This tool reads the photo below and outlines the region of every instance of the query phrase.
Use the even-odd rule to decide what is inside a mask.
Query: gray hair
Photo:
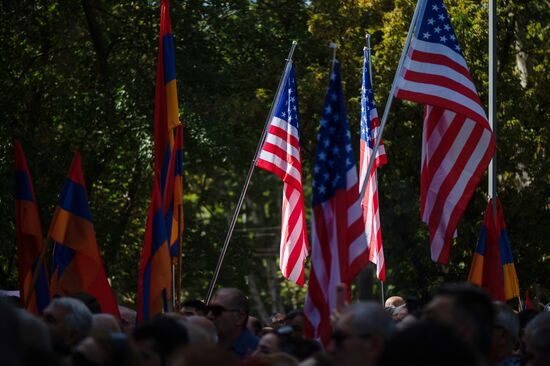
[[[495,318],[494,322],[495,326],[500,327],[506,330],[510,335],[512,343],[514,344],[518,341],[519,335],[519,330],[520,326],[519,319],[516,313],[506,304],[498,301],[494,301],[493,305],[495,312]]]
[[[85,304],[79,300],[68,297],[63,297],[59,298],[56,298],[51,301],[54,306],[59,306],[65,308],[68,312],[64,319],[66,328],[79,334],[80,339],[85,338],[89,333],[92,327],[92,314]]]
[[[348,306],[344,312],[344,314],[349,314],[352,326],[357,332],[364,334],[364,333],[381,336],[386,340],[395,334],[397,330],[395,322],[384,308],[376,302],[358,302]]]
[[[525,335],[526,343],[528,343],[530,348],[531,348],[537,352],[550,352],[550,312],[544,312],[540,313],[530,321],[527,325],[525,329]]]

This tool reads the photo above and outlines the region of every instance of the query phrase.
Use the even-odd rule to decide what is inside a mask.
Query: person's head
[[[336,323],[334,329],[332,336],[332,351],[335,360],[335,364],[344,366],[353,365],[376,365],[383,350],[385,342],[396,332],[396,325],[389,315],[379,304],[372,302],[361,302],[350,305],[346,308]]]
[[[191,344],[218,344],[218,338],[217,331],[213,322],[204,316],[195,315],[186,317],[185,322],[188,331]]]
[[[121,327],[117,319],[113,315],[104,313],[98,314],[93,314],[92,319],[92,332],[97,331],[103,331],[109,333],[118,333],[122,331]]]
[[[249,316],[248,319],[247,323],[247,327],[250,331],[253,334],[257,336],[261,336],[262,328],[261,322],[257,318],[253,316]]]
[[[121,326],[122,330],[125,334],[130,335],[132,334],[136,324],[136,311],[130,308],[123,306],[118,306],[121,317]]]
[[[280,352],[280,338],[275,332],[271,332],[263,335],[260,339],[258,348],[253,355],[266,355],[278,352]]]
[[[188,334],[186,328],[181,324],[179,320],[161,315],[154,318],[151,322],[140,325],[135,328],[133,335],[136,345],[142,357],[144,366],[160,366],[165,365],[170,355],[178,350],[188,344]]]
[[[304,319],[305,319],[304,312],[300,310],[294,310],[290,312],[285,316],[285,325],[291,326],[293,330],[294,334],[295,337],[299,337],[299,338],[303,337]]]
[[[527,361],[526,366],[537,366],[550,365],[550,312],[544,312],[537,315],[532,321],[528,323],[525,329],[524,336],[526,356]]]
[[[489,356],[494,320],[494,312],[490,297],[487,293],[480,288],[466,283],[460,283],[456,284],[448,284],[444,285],[437,290],[434,297],[426,306],[423,314],[425,320],[431,321],[451,327],[457,334],[461,338],[472,347],[479,357],[487,360]]]
[[[518,341],[519,331],[519,319],[512,309],[507,304],[495,301],[493,305],[495,312],[494,325],[491,346],[491,354],[490,356],[491,362],[497,363],[512,355],[514,349]]]
[[[208,318],[212,320],[218,332],[220,343],[231,342],[239,337],[246,327],[249,314],[249,305],[248,300],[244,294],[239,290],[235,288],[223,288],[216,291],[207,307],[207,312]]]
[[[72,355],[72,366],[87,366],[91,365],[114,366],[138,366],[142,365],[141,358],[137,350],[126,334],[118,332],[110,333],[102,330],[92,331],[92,335],[87,337],[75,347],[75,351]]]
[[[87,292],[81,291],[82,292],[78,292],[68,295],[67,297],[73,298],[80,301],[85,304],[92,314],[98,314],[102,312],[101,306],[96,297],[93,295]]]
[[[405,305],[405,302],[403,298],[399,296],[392,296],[385,300],[385,308],[391,307],[395,308],[402,305]]]
[[[201,315],[206,315],[205,312],[206,304],[205,306],[204,302],[198,299],[191,299],[184,301],[181,306],[181,313],[186,316]]]
[[[446,365],[447,366],[473,366],[478,365],[477,359],[470,347],[461,339],[457,335],[453,330],[446,326],[438,324],[420,321],[398,332],[386,345],[385,349],[378,365],[381,366],[406,366],[411,365],[434,366]]]
[[[54,347],[58,353],[68,353],[74,346],[88,335],[92,326],[92,314],[85,304],[80,301],[73,298],[66,297],[54,298],[49,305],[43,310],[43,319],[48,326],[52,339]]]

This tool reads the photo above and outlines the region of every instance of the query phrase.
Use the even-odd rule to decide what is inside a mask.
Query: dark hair
[[[155,340],[155,350],[164,362],[169,355],[176,349],[189,343],[188,334],[186,328],[175,319],[162,315],[161,315],[154,318],[151,322],[140,325],[136,327],[133,333],[133,336],[136,341],[150,339]]]
[[[198,299],[188,299],[182,303],[182,307],[189,307],[194,308],[201,312],[204,312],[206,307],[205,303],[202,301]]]
[[[288,312],[285,317],[285,321],[290,321],[299,316],[303,317],[305,316],[303,311],[301,310],[293,310],[289,312]]]
[[[485,291],[480,288],[467,283],[456,283],[452,284],[446,284],[442,286],[436,291],[436,295],[445,296],[450,296],[453,300],[453,314],[457,323],[465,323],[471,325],[474,330],[472,344],[481,355],[487,358],[490,351],[495,312],[490,297]]]
[[[479,364],[472,350],[466,342],[461,339],[449,328],[445,326],[433,323],[419,322],[408,327],[397,333],[386,345],[379,364],[381,366],[419,365],[426,366],[437,366],[441,365],[452,366],[473,366]]]

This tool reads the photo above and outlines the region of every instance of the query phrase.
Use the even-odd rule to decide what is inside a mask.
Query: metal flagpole
[[[176,265],[177,265],[176,278],[177,283],[176,292],[176,311],[181,311],[181,288],[183,272],[181,268],[182,264],[182,244],[183,246],[182,240],[183,236],[182,233],[184,221],[183,212],[183,196],[181,202],[178,209],[178,255]],[[181,139],[182,155],[182,159],[181,163],[183,166],[183,145],[184,140],[183,125],[182,128]],[[181,194],[183,195],[183,168],[182,166],[181,185]]]
[[[297,42],[293,40],[286,62],[285,67],[277,88],[276,94],[273,100],[270,111],[265,123],[264,128],[255,153],[254,158],[251,163],[245,182],[230,224],[229,229],[220,254],[213,277],[210,283],[206,300],[206,304],[208,305],[212,296],[214,289],[231,237],[241,208],[255,167],[258,156],[266,136],[268,126],[275,112],[275,104],[280,97],[283,84],[289,72],[293,54],[297,44]]]
[[[394,78],[390,92],[387,100],[382,118],[378,135],[377,135],[373,151],[374,152],[378,150],[391,105],[392,105],[397,82],[403,66],[413,32],[414,27],[421,9],[425,6],[425,0],[418,0],[408,32],[406,40]],[[366,177],[369,177],[372,171],[374,164],[374,158],[375,154],[373,153],[370,158]],[[368,179],[364,179],[360,193],[360,200],[362,203],[365,193]]]
[[[489,122],[496,140],[496,104],[497,58],[497,37],[496,0],[490,0],[489,3],[489,71]],[[490,197],[493,198],[493,213],[496,213],[497,182],[496,181],[496,150],[489,165],[488,172],[488,192]]]
[[[367,33],[365,36],[366,38],[368,58],[369,75],[371,86],[373,88],[372,75],[371,51],[371,41],[370,43],[371,38],[370,34]],[[379,280],[380,284],[381,296],[382,306],[384,306],[385,301],[384,286],[383,281]],[[377,269],[375,265],[373,271],[374,269],[375,277],[377,273]],[[366,177],[369,177],[367,176],[366,176],[365,179],[371,179]],[[373,150],[374,155],[376,150]],[[373,156],[373,162],[375,157],[376,156]]]

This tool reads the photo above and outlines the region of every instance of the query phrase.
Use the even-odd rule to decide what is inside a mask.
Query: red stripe
[[[285,275],[288,278],[296,265],[303,267],[303,262],[301,258],[301,254],[303,249],[305,228],[303,226],[300,235],[295,240],[289,244],[289,238],[297,224],[301,214],[304,215],[303,208],[303,203],[301,204],[302,197],[300,196],[297,203],[291,213],[289,219],[285,223],[285,218],[283,217],[282,227],[283,226],[282,232],[286,229],[287,236],[283,239],[286,246],[294,244],[294,248],[289,255],[286,268],[284,269]],[[294,188],[286,185],[283,194],[285,194],[287,200],[289,200],[291,195],[293,194]],[[302,281],[297,283],[301,285],[303,284],[303,277]]]
[[[323,293],[315,273],[315,268],[318,264],[312,264],[309,281],[308,282],[308,295],[320,315],[320,321],[318,327],[314,330],[311,322],[309,320],[307,310],[305,313],[305,317],[307,321],[307,324],[305,328],[306,334],[309,338],[319,337],[323,345],[327,346],[330,340],[330,337],[332,330],[330,319],[330,311],[328,303],[323,296]]]
[[[262,150],[273,154],[278,157],[282,160],[287,164],[291,165],[297,169],[301,173],[301,165],[298,159],[297,159],[292,155],[288,154],[287,152],[276,145],[270,143],[266,141],[264,145]]]
[[[413,92],[405,90],[399,90],[396,95],[397,97],[401,99],[413,101],[418,103],[436,106],[451,110],[459,114],[462,114],[475,121],[482,124],[485,128],[489,128],[488,122],[485,116],[480,115],[476,112],[465,106],[452,101],[448,99],[443,98],[433,95],[416,92]]]
[[[482,127],[476,124],[453,167],[453,169],[447,174],[439,191],[429,219],[430,238],[433,238],[439,225],[439,222],[442,217],[441,215],[444,207],[451,204],[446,200],[450,192],[453,188],[463,170],[465,165],[470,158],[479,141],[481,135],[483,131]],[[440,255],[437,262],[444,263],[448,263],[451,237],[456,227],[449,220],[444,237],[444,245]],[[464,210],[464,207],[460,209],[459,218]],[[456,206],[453,211],[460,207]]]
[[[296,188],[301,188],[301,183],[291,176],[287,174],[285,170],[281,169],[279,166],[272,163],[266,160],[260,159],[256,165],[261,168],[271,172],[276,175],[282,180],[288,184]]]
[[[330,264],[332,260],[332,254],[329,247],[328,238],[327,228],[324,215],[323,209],[321,205],[318,205],[313,208],[313,214],[315,218],[315,225],[314,229],[318,240],[318,245],[313,247],[316,249],[321,250],[323,259],[324,268],[328,278],[331,276],[331,271]],[[312,262],[312,269],[314,264]]]
[[[268,134],[270,134],[278,137],[284,140],[291,145],[299,149],[300,144],[298,138],[288,131],[272,124],[271,123],[270,128]]]
[[[451,79],[450,78],[434,74],[416,72],[409,69],[405,71],[404,79],[414,82],[438,86],[452,90],[463,95],[471,100],[475,103],[481,105],[481,102],[476,92],[466,87],[462,84]]]
[[[410,57],[414,60],[422,63],[431,64],[442,65],[450,68],[466,77],[468,80],[472,81],[470,74],[468,69],[464,67],[450,58],[444,55],[437,53],[429,53],[415,49],[414,48],[412,54]]]

